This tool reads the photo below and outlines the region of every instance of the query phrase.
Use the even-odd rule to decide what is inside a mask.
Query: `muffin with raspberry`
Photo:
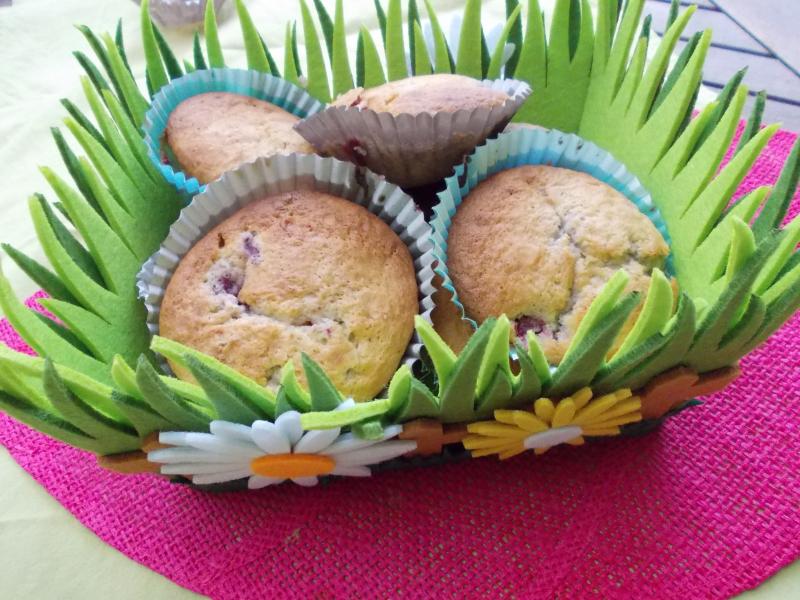
[[[264,197],[246,205],[206,234],[183,258],[167,285],[159,316],[160,334],[206,353],[264,385],[277,385],[283,364],[292,359],[302,381],[301,356],[304,351],[319,363],[341,392],[358,400],[372,399],[387,384],[401,360],[411,338],[418,307],[417,281],[414,265],[407,247],[385,222],[354,202],[321,192],[302,190]],[[179,377],[190,377],[177,365],[171,365]]]
[[[299,120],[296,116],[271,103],[248,96],[224,92],[209,92],[193,96],[183,101],[170,113],[164,136],[164,141],[183,171],[205,184],[219,178],[222,174],[259,157],[277,154],[302,153],[313,153],[313,147],[292,129]]]
[[[653,268],[663,267],[670,248],[653,224],[627,197],[586,173],[543,165],[526,165],[502,171],[484,181],[472,190],[457,210],[448,234],[447,268],[467,316],[480,323],[488,317],[506,314],[514,324],[514,336],[524,343],[529,331],[534,331],[551,365],[559,363],[588,308],[603,286],[617,270],[624,269],[629,275],[628,291],[646,291]]]

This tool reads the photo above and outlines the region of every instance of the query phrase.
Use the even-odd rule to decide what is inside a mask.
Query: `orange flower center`
[[[266,455],[253,459],[250,467],[255,474],[268,477],[284,478],[307,477],[329,474],[335,467],[335,461],[331,458],[320,454],[295,454]]]

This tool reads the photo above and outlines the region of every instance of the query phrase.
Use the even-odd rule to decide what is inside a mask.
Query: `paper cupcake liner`
[[[322,154],[353,162],[385,175],[387,179],[405,188],[413,188],[440,180],[450,174],[454,166],[488,137],[505,126],[528,97],[532,89],[527,83],[510,79],[506,80],[483,80],[482,85],[505,92],[509,97],[503,105],[450,112],[393,115],[389,113],[351,107],[329,107],[295,125],[295,129]]]
[[[174,80],[157,92],[146,115],[143,130],[149,157],[170,184],[180,191],[192,195],[202,192],[205,186],[196,179],[181,171],[179,165],[162,162],[162,140],[170,114],[181,102],[193,96],[208,92],[226,92],[249,96],[269,102],[301,118],[312,115],[324,109],[325,105],[314,98],[301,88],[285,80],[259,71],[223,68],[197,70]]]
[[[258,159],[225,174],[219,179],[211,183],[184,208],[158,251],[149,258],[137,275],[138,296],[144,300],[147,311],[147,326],[152,335],[158,335],[160,309],[167,286],[180,261],[197,242],[217,225],[251,202],[267,196],[302,189],[324,192],[347,199],[365,208],[389,225],[405,244],[412,255],[418,286],[419,314],[429,321],[434,305],[433,299],[434,255],[431,240],[432,230],[411,198],[397,186],[363,168],[331,158],[323,158],[315,155],[291,154]],[[415,332],[402,360],[411,367],[418,360],[422,344]]]
[[[467,316],[451,278],[447,266],[447,246],[449,229],[458,206],[478,184],[497,172],[524,165],[547,165],[566,168],[586,173],[616,189],[635,205],[655,226],[667,243],[671,246],[667,228],[649,193],[635,176],[608,152],[574,134],[567,134],[557,130],[534,127],[513,127],[479,147],[460,165],[455,168],[455,174],[445,180],[445,189],[438,194],[439,202],[434,209],[434,215],[432,219],[434,254],[437,261],[435,270],[442,280],[442,287],[452,292],[452,301],[458,308],[464,320],[476,328],[478,324]],[[671,253],[665,261],[665,270],[668,275],[674,275]]]

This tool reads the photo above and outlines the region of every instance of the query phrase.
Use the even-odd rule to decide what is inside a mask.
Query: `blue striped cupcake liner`
[[[478,324],[466,315],[447,268],[447,253],[448,235],[452,220],[460,204],[477,185],[498,172],[523,165],[547,165],[575,170],[588,174],[617,190],[637,206],[640,211],[653,223],[667,243],[671,245],[666,225],[649,193],[634,175],[608,152],[577,135],[535,127],[515,127],[478,147],[445,181],[445,189],[438,193],[439,201],[430,222],[433,230],[434,255],[437,261],[436,273],[442,278],[442,286],[452,294],[452,301],[458,307],[463,319],[476,328]],[[665,272],[670,276],[675,275],[671,253],[665,263]]]
[[[181,102],[193,96],[208,92],[227,92],[248,96],[269,102],[301,118],[315,114],[324,109],[325,105],[297,86],[285,80],[260,71],[224,68],[195,71],[172,81],[160,89],[154,97],[150,108],[146,113],[143,131],[150,158],[168,182],[178,190],[192,196],[204,191],[206,186],[171,164],[162,162],[162,140],[170,114]]]

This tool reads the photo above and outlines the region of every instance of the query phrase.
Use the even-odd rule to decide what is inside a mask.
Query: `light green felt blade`
[[[317,412],[332,411],[336,409],[342,401],[342,396],[324,372],[322,368],[306,354],[302,352],[301,356],[303,368],[308,384],[312,410]]]
[[[307,89],[310,94],[325,103],[330,102],[331,98],[327,71],[317,31],[311,14],[305,0],[300,0],[303,28],[306,49],[308,82]]]

